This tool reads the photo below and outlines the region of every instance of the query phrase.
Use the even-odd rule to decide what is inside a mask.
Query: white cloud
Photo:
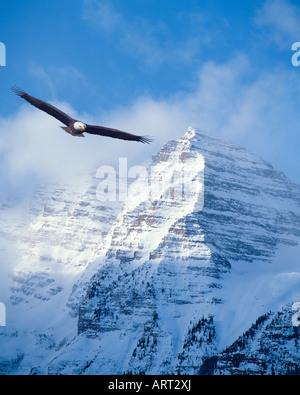
[[[137,143],[131,143],[114,139],[89,135],[84,138],[74,138],[60,129],[60,122],[25,103],[17,113],[7,118],[0,118],[0,126],[1,140],[0,144],[1,176],[1,198],[13,195],[30,195],[38,184],[52,182],[62,182],[71,179],[78,174],[96,172],[98,166],[107,164],[116,165],[119,157],[129,156],[135,152]],[[72,116],[85,120],[85,117],[78,115],[67,103],[53,103],[68,113]],[[101,125],[101,120],[98,116],[98,121],[90,115],[89,120]],[[139,152],[143,152],[146,147],[140,144]]]
[[[51,98],[56,100],[57,94],[57,90],[65,89],[67,91],[72,87],[73,94],[77,92],[88,91],[94,93],[95,88],[93,84],[91,84],[84,74],[74,66],[69,66],[59,67],[59,66],[46,68],[35,62],[31,62],[28,69],[28,73],[33,76],[37,87],[46,86],[48,91],[51,93]]]
[[[83,19],[89,22],[94,28],[99,29],[107,33],[113,33],[117,28],[122,27],[124,22],[122,16],[118,13],[116,11],[110,3],[101,1],[93,0],[84,0],[83,3],[84,4],[83,9],[83,16],[82,14]]]
[[[117,8],[110,2],[95,0],[83,0],[83,19],[87,22],[89,26],[113,39],[113,45],[129,56],[138,60],[151,69],[155,69],[165,63],[186,64],[196,59],[204,46],[210,45],[220,37],[224,37],[224,31],[220,32],[220,26],[227,27],[226,22],[222,16],[218,15],[208,15],[193,13],[180,13],[173,15],[174,20],[181,26],[182,36],[179,38],[171,24],[166,23],[163,18],[154,20],[146,19],[140,16],[132,15],[128,17],[119,12]]]
[[[151,134],[156,138],[155,149],[158,150],[167,140],[179,138],[184,133],[188,126],[193,126],[212,134],[232,141],[247,148],[254,153],[269,161],[276,167],[287,172],[291,176],[296,176],[299,165],[299,156],[293,150],[293,146],[300,138],[298,123],[298,109],[300,101],[300,88],[297,83],[297,76],[288,70],[277,68],[269,72],[262,72],[258,73],[252,69],[253,65],[248,57],[242,54],[236,56],[229,62],[221,65],[213,62],[208,62],[204,64],[199,73],[198,84],[189,92],[181,92],[164,100],[154,100],[149,97],[139,98],[132,106],[117,109],[108,114],[106,119],[112,123],[116,122],[126,128]]]
[[[255,18],[256,24],[260,27],[267,28],[269,32],[268,35],[268,39],[276,43],[280,48],[290,49],[291,43],[299,40],[300,34],[300,26],[299,22],[300,18],[300,8],[285,0],[268,0],[261,9],[258,10]]]
[[[87,122],[109,126],[140,135],[154,136],[155,142],[150,146],[102,137],[89,135],[85,138],[74,138],[63,132],[59,127],[59,122],[25,103],[18,112],[10,117],[0,119],[0,127],[1,192],[15,191],[23,193],[39,183],[73,178],[76,174],[95,171],[99,165],[113,165],[117,169],[119,157],[128,158],[128,167],[148,162],[167,140],[180,138],[189,126],[197,127],[215,136],[228,139],[249,149],[272,163],[278,168],[296,175],[299,164],[299,157],[291,145],[297,143],[298,111],[300,100],[300,89],[297,83],[297,76],[288,70],[278,69],[268,72],[254,73],[250,59],[241,53],[227,63],[219,64],[212,62],[206,62],[199,71],[198,83],[189,92],[180,92],[163,100],[156,100],[150,97],[140,97],[131,105],[117,108],[106,114],[77,114],[73,108],[66,103],[54,103],[72,116]]]
[[[114,44],[134,58],[143,59],[148,66],[152,66],[163,63],[168,55],[161,43],[161,36],[159,41],[156,36],[158,32],[164,35],[165,29],[162,23],[152,24],[141,18],[134,18],[127,20],[122,14],[121,15],[111,3],[105,1],[91,0],[84,0],[83,5],[83,19],[91,26],[95,29],[108,35],[114,36]]]

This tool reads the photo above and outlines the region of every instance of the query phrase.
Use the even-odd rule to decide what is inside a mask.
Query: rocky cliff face
[[[241,148],[190,129],[180,140],[167,143],[155,157],[149,167],[131,187],[124,206],[117,202],[100,203],[96,198],[95,181],[85,179],[80,190],[69,185],[40,192],[32,204],[29,218],[21,225],[5,223],[2,238],[18,244],[21,253],[11,288],[11,312],[29,311],[27,321],[15,322],[15,328],[2,328],[0,338],[0,368],[4,373],[89,374],[155,373],[214,374],[284,374],[298,372],[298,332],[292,321],[292,304],[300,300],[298,252],[300,229],[300,187],[289,182],[283,174],[274,170],[272,166]],[[43,322],[31,321],[38,316],[43,317]],[[49,318],[46,310],[55,313]]]
[[[299,341],[300,331],[298,327],[292,325],[292,305],[286,305],[279,312],[275,313],[269,312],[258,318],[256,322],[229,347],[224,350],[220,355],[215,355],[214,362],[214,366],[212,372],[217,375],[300,375],[300,348]]]

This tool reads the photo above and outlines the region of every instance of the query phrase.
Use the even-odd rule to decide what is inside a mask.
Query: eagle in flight
[[[62,129],[73,136],[80,137],[85,137],[83,133],[86,133],[131,141],[135,141],[148,144],[152,142],[152,139],[145,136],[139,136],[135,135],[115,129],[99,126],[89,125],[74,119],[69,116],[68,115],[52,105],[34,97],[28,94],[21,89],[16,87],[12,87],[13,92],[20,97],[24,99],[32,105],[57,119],[61,122],[67,126],[61,126]]]

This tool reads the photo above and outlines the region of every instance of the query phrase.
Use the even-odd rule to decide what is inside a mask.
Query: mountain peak
[[[185,138],[190,140],[191,139],[195,137],[197,133],[198,133],[200,132],[196,129],[192,127],[189,127],[186,132],[183,136],[182,138],[184,139]]]
[[[135,373],[156,374],[196,373],[207,374],[232,369],[233,359],[222,351],[237,350],[237,339],[255,323],[267,325],[267,313],[271,310],[276,313],[297,301],[299,272],[296,260],[283,258],[298,251],[300,232],[300,188],[267,163],[249,152],[226,141],[214,138],[190,127],[180,140],[167,142],[138,179],[130,185],[128,196],[123,205],[97,202],[95,180],[86,181],[85,188],[73,191],[75,183],[42,191],[32,206],[31,222],[20,229],[17,224],[7,227],[1,238],[14,240],[22,255],[22,270],[14,274],[10,298],[6,307],[15,320],[0,335],[0,348],[4,350],[0,362],[0,372],[68,374],[110,374]],[[17,318],[23,308],[29,316],[20,323]],[[262,359],[252,343],[252,350],[259,364]],[[265,325],[263,333],[268,337],[271,331]],[[62,268],[78,268],[76,274]],[[218,357],[222,363],[217,366]]]

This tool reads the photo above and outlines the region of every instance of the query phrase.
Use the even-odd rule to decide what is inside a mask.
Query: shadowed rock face
[[[167,143],[154,158],[148,170],[149,180],[140,179],[131,185],[125,205],[107,202],[100,210],[95,194],[95,186],[86,185],[86,190],[74,193],[71,186],[40,192],[32,206],[33,219],[23,227],[28,230],[21,243],[24,259],[34,252],[40,265],[22,262],[22,270],[14,272],[14,283],[11,289],[11,300],[16,307],[31,305],[32,316],[44,310],[39,303],[34,314],[32,299],[37,300],[49,309],[59,303],[58,317],[46,320],[36,328],[26,323],[26,333],[17,337],[35,344],[29,358],[25,347],[17,354],[14,349],[14,340],[10,331],[0,337],[0,343],[9,338],[3,371],[60,374],[184,373],[189,374],[250,374],[296,371],[298,362],[293,351],[285,360],[284,346],[289,348],[298,338],[291,321],[291,303],[296,302],[295,284],[298,277],[297,267],[278,259],[277,253],[283,247],[292,253],[298,246],[300,231],[300,188],[290,182],[270,165],[241,148],[190,129],[180,140]],[[67,280],[54,270],[67,263],[77,274]],[[283,337],[280,352],[276,357],[276,335],[287,328],[291,336]],[[271,361],[262,350],[272,347],[277,366],[271,367]],[[262,278],[268,284],[276,280],[271,292],[261,290],[264,284]],[[232,311],[249,311],[247,320]],[[15,229],[11,228],[3,237],[15,238]],[[41,254],[36,245],[43,246],[48,254]],[[229,338],[221,340],[225,330]]]
[[[239,262],[261,262],[262,267],[271,264],[279,244],[294,245],[299,235],[299,187],[292,184],[280,173],[274,170],[270,165],[242,149],[227,142],[213,139],[204,134],[190,130],[180,141],[167,143],[158,155],[153,158],[152,168],[167,169],[171,172],[191,161],[198,184],[204,181],[204,206],[202,189],[193,190],[192,198],[172,201],[169,193],[163,193],[157,201],[149,200],[149,194],[145,194],[145,198],[133,203],[130,199],[114,225],[112,241],[103,260],[104,265],[92,279],[78,322],[79,331],[90,337],[98,337],[100,333],[119,333],[125,328],[138,335],[132,343],[139,346],[132,349],[132,354],[127,365],[127,371],[171,373],[176,371],[187,372],[199,372],[201,363],[206,363],[206,356],[210,354],[215,358],[217,346],[217,335],[211,336],[209,342],[201,332],[201,346],[188,347],[189,330],[193,332],[202,316],[204,323],[208,320],[213,327],[212,319],[204,318],[216,309],[211,306],[225,304],[226,295],[222,291],[222,277],[229,275],[232,263]],[[139,348],[148,356],[147,362],[140,363]],[[158,360],[159,347],[168,357],[163,361]],[[148,329],[153,316],[157,317],[153,330]],[[182,332],[173,330],[181,325],[186,329]],[[155,347],[150,345],[155,332]]]

